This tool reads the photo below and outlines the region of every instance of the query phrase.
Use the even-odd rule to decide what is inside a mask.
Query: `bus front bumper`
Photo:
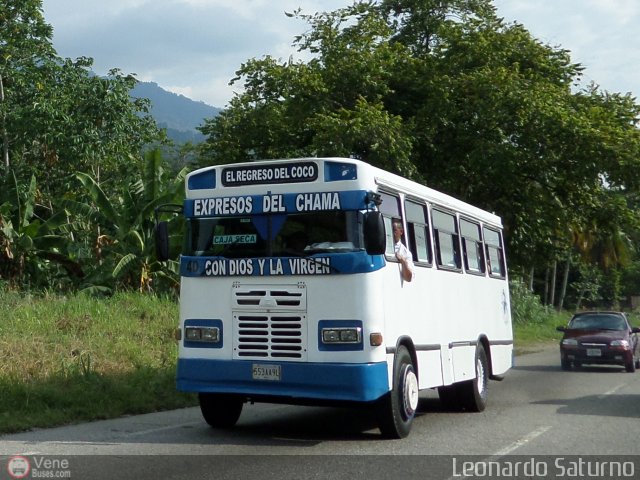
[[[179,359],[177,369],[177,390],[191,392],[228,393],[246,395],[247,397],[260,396],[289,397],[295,399],[304,399],[330,401],[349,401],[364,402],[376,400],[389,391],[387,367],[385,362],[364,364],[306,363],[262,361],[230,361],[199,359]],[[257,369],[265,367],[275,367],[279,372],[279,379],[254,379]]]

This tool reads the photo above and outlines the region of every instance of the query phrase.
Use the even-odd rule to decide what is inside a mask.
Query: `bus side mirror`
[[[381,255],[385,253],[386,249],[386,242],[385,227],[383,217],[381,213],[377,211],[369,211],[364,214],[364,221],[363,226],[365,247],[368,254],[373,255]]]
[[[168,225],[166,221],[161,221],[156,223],[155,230],[155,247],[156,257],[158,261],[167,261],[169,258],[169,244]]]

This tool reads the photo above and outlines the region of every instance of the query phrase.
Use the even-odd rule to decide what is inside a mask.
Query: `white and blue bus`
[[[486,407],[488,379],[501,379],[512,363],[513,336],[501,218],[444,194],[357,160],[338,157],[262,161],[202,168],[187,175],[184,208],[186,236],[180,261],[181,287],[177,389],[198,394],[203,417],[213,427],[231,427],[237,422],[245,402],[366,405],[375,407],[380,430],[385,437],[400,438],[408,434],[417,409],[420,389],[436,389],[447,406],[479,412]],[[392,224],[400,220],[404,229],[402,241],[412,254],[413,278],[405,282],[395,255]],[[157,236],[159,256],[166,257],[167,243],[166,222],[160,222]]]

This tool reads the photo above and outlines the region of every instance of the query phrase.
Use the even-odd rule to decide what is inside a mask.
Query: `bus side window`
[[[405,207],[407,226],[407,234],[409,241],[409,247],[413,256],[414,261],[428,264],[432,264],[431,240],[429,232],[428,217],[426,206],[412,201],[405,201]]]
[[[506,278],[506,267],[504,259],[504,250],[502,244],[502,239],[500,233],[492,229],[484,228],[483,230],[485,242],[486,256],[488,264],[488,270],[491,277],[502,278]]]
[[[460,219],[460,227],[462,239],[462,245],[464,265],[466,271],[473,274],[484,274],[486,269],[484,259],[484,255],[480,231],[480,225],[464,219]]]
[[[380,195],[382,202],[378,208],[383,215],[385,227],[386,239],[386,250],[385,254],[395,258],[392,224],[392,218],[401,218],[399,197],[382,192],[380,192]]]
[[[436,243],[436,258],[437,264],[440,268],[457,270],[461,268],[459,245],[459,237],[455,215],[453,214],[434,209],[432,211],[434,235]]]

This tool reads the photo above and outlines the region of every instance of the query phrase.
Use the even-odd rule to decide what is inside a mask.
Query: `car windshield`
[[[196,256],[221,256],[229,258],[288,256],[306,256],[318,253],[338,253],[364,250],[364,244],[361,223],[361,213],[356,211],[320,211],[316,212],[288,215],[261,215],[242,217],[195,218],[187,220],[187,233],[182,254]]]
[[[607,330],[625,330],[627,327],[626,321],[620,315],[606,314],[601,314],[595,315],[591,314],[589,315],[583,315],[575,317],[570,321],[569,328],[572,329]]]

